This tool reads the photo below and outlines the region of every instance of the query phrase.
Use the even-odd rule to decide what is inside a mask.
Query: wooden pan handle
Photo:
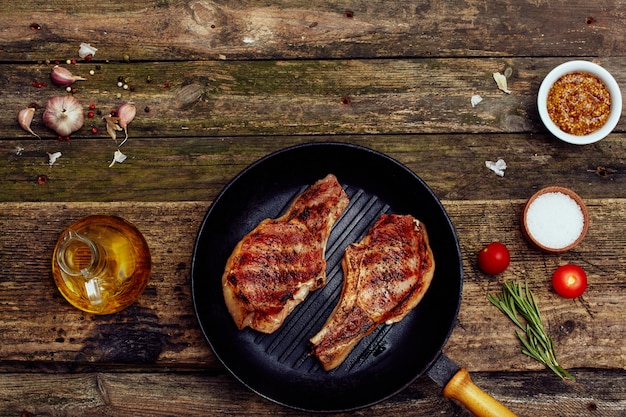
[[[443,395],[448,398],[452,398],[459,401],[477,417],[516,417],[516,415],[495,399],[475,385],[466,369],[461,368],[450,380],[443,389]]]

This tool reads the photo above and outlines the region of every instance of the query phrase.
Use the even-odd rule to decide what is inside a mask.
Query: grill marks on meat
[[[429,245],[427,233],[423,224],[410,215],[383,214],[360,242],[351,245],[346,249],[342,263],[344,279],[340,300],[323,327],[311,340],[313,347],[312,351],[327,371],[340,365],[359,341],[372,332],[382,323],[391,324],[402,320],[421,300],[430,285],[434,272],[434,258]]]
[[[278,329],[291,311],[312,291],[323,287],[326,283],[326,268],[325,251],[331,229],[349,203],[348,197],[334,175],[330,174],[311,186],[295,199],[285,213],[280,218],[264,220],[238,243],[227,262],[222,279],[222,285],[226,305],[238,328],[250,327],[264,333],[271,333]]]

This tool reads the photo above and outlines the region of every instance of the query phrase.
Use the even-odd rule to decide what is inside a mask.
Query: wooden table
[[[190,265],[194,242],[205,212],[220,190],[242,169],[271,152],[295,144],[328,140],[364,145],[399,160],[426,181],[441,200],[456,227],[463,255],[465,282],[459,320],[443,352],[470,371],[476,383],[520,416],[626,416],[626,233],[626,120],[623,116],[614,132],[597,144],[578,146],[562,143],[546,132],[539,120],[535,100],[540,81],[555,66],[572,58],[596,61],[611,72],[623,89],[626,84],[626,2],[509,0],[448,2],[379,0],[346,2],[292,1],[120,1],[2,2],[0,21],[0,97],[5,110],[0,117],[0,416],[120,416],[243,415],[303,416],[308,414],[274,404],[250,392],[220,365],[200,332],[191,301]],[[144,234],[152,252],[153,270],[149,285],[137,303],[120,313],[106,316],[89,315],[70,306],[54,287],[50,270],[53,247],[62,230],[75,220],[94,213],[119,215],[135,224]],[[581,195],[589,208],[591,225],[584,243],[570,251],[556,256],[536,251],[521,236],[519,218],[525,200],[541,186],[566,185]],[[526,281],[537,296],[561,364],[573,373],[578,382],[567,384],[521,353],[512,324],[486,299],[504,280]],[[55,61],[88,79],[71,86],[84,107],[95,104],[95,116],[65,142],[43,125],[39,109],[31,126],[43,139],[32,137],[17,125],[17,112],[33,103],[43,106],[50,96],[67,94],[50,82],[49,73]],[[439,386],[424,376],[393,397],[369,408],[337,415],[469,416],[459,404],[443,397]],[[126,101],[134,102],[139,112],[129,127],[129,140],[121,149],[128,159],[109,168],[116,147],[100,118]],[[551,290],[549,278],[556,267],[570,262],[583,266],[590,277],[585,296],[574,300],[562,299]],[[513,253],[510,268],[499,276],[487,276],[477,268],[476,255],[484,245],[498,239]],[[503,178],[486,168],[485,161],[501,158],[508,164]],[[499,90],[492,77],[493,72],[507,73],[510,95]],[[90,61],[77,57],[82,41],[99,49]],[[470,97],[480,95],[484,100],[472,108]],[[51,166],[48,153],[63,153]]]

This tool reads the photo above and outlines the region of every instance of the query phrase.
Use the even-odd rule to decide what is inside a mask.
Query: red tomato
[[[585,292],[587,285],[587,276],[585,272],[580,266],[569,264],[557,268],[553,274],[552,279],[552,285],[557,294],[565,298],[576,298],[580,296]]]
[[[492,242],[481,250],[478,255],[478,265],[483,272],[492,275],[500,274],[509,266],[510,260],[510,254],[506,246],[499,242]]]

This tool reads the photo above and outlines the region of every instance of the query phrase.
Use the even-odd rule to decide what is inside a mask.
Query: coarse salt
[[[545,247],[553,249],[559,249],[567,247],[576,241],[582,233],[584,228],[584,216],[581,208],[575,200],[569,196],[560,192],[550,192],[539,196],[532,202],[528,208],[525,221],[528,233],[538,242]]]

